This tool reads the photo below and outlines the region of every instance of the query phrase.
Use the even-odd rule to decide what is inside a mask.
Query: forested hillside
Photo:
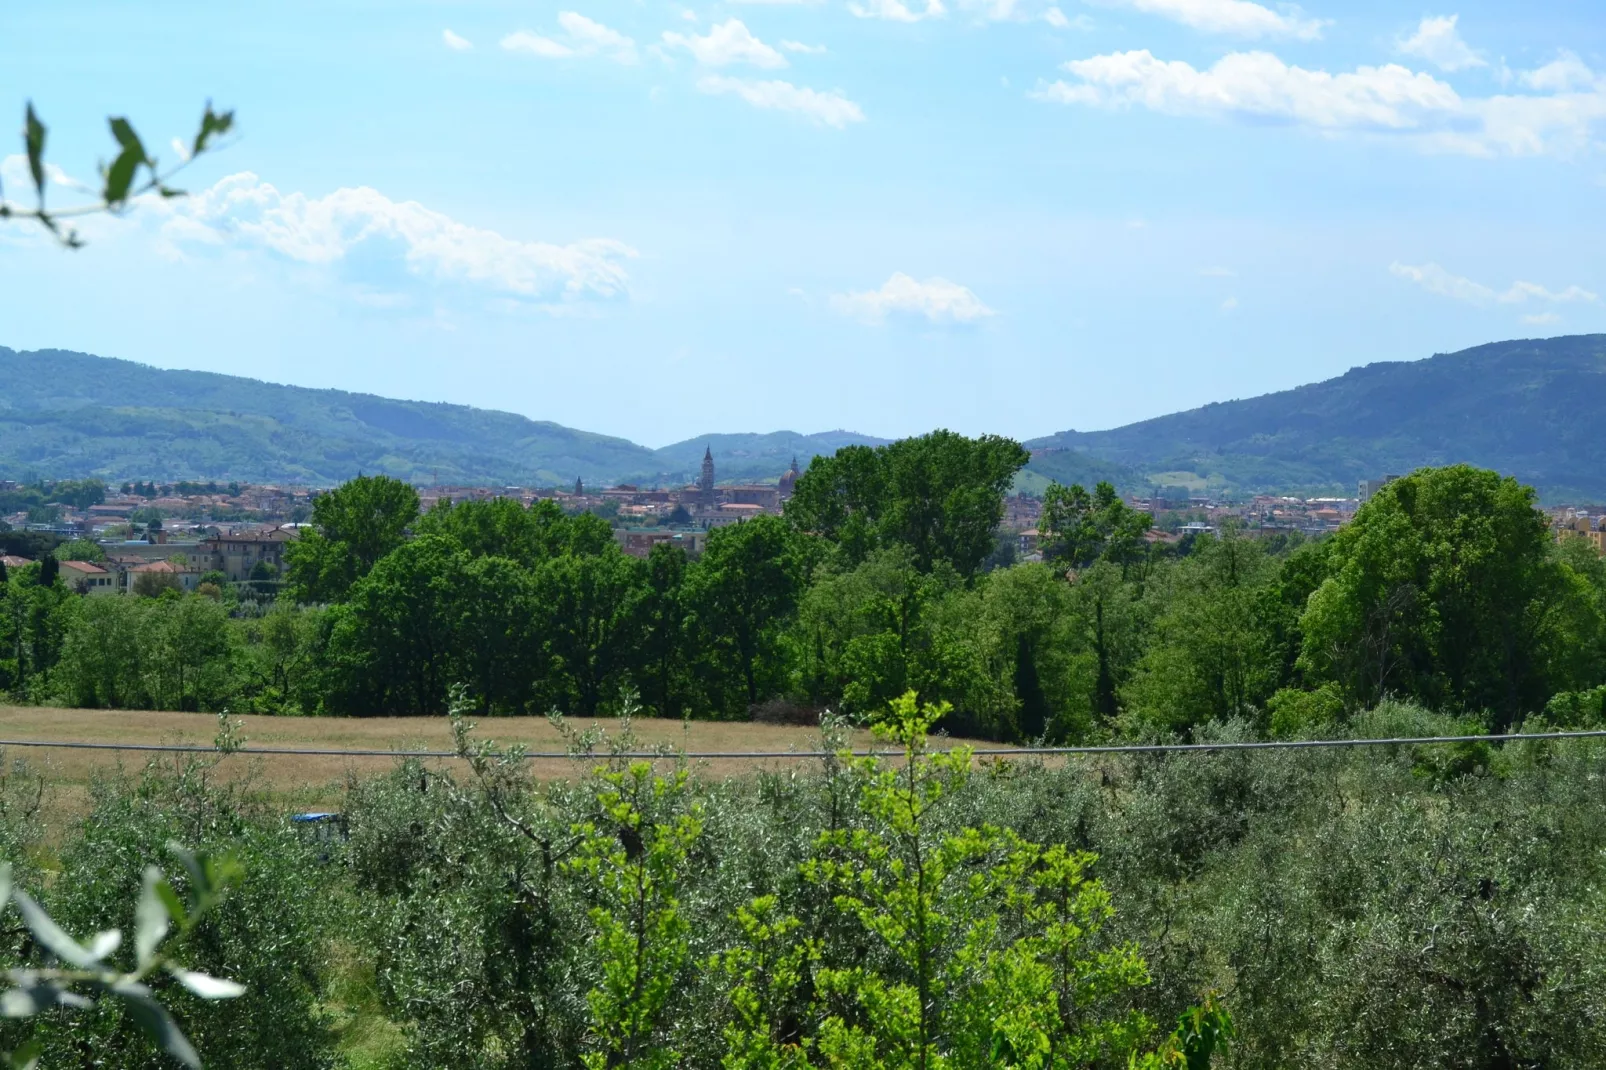
[[[1495,343],[1419,361],[1378,363],[1357,367],[1337,378],[1255,398],[1218,403],[1105,431],[1062,433],[1026,443],[1030,448],[1069,447],[1136,470],[1158,482],[1182,482],[1187,477],[1242,489],[1292,490],[1301,488],[1352,491],[1359,479],[1410,471],[1420,466],[1467,463],[1498,470],[1536,487],[1545,498],[1606,499],[1606,436],[1600,435],[1598,415],[1606,411],[1606,334]]]
[[[849,432],[710,435],[656,450],[619,439],[494,410],[281,385],[214,373],[162,370],[137,363],[57,350],[22,352],[0,348],[0,478],[207,479],[335,485],[366,471],[417,483],[564,485],[579,477],[589,484],[694,480],[706,446],[712,446],[720,480],[778,478],[796,455],[801,465],[844,444],[885,441]]]

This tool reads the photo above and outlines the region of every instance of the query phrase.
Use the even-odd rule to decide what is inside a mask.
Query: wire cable
[[[1606,730],[1576,731],[1359,739],[1258,741],[1179,744],[1129,744],[1059,747],[990,747],[970,749],[975,757],[1065,756],[1069,755],[1185,753],[1333,748],[1606,738]],[[325,757],[459,758],[455,751],[433,750],[310,748],[247,746],[224,752],[214,745],[81,742],[13,739],[0,741],[0,748],[26,747],[106,751],[181,753],[219,753],[278,756]],[[681,751],[668,749],[612,753],[553,751],[523,751],[517,755],[524,760],[595,760],[599,758],[648,759],[680,758],[701,760],[817,759],[837,756],[844,752],[816,750],[754,751]],[[900,757],[903,750],[857,749],[846,752],[855,757]],[[514,752],[493,751],[491,757],[505,757]],[[933,749],[927,753],[947,753],[940,749]]]

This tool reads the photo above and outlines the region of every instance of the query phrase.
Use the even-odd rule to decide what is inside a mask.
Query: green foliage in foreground
[[[0,838],[20,886],[70,933],[132,927],[142,871],[173,837],[239,861],[240,884],[170,950],[186,966],[245,985],[243,998],[210,1004],[162,974],[149,983],[209,1067],[495,1068],[676,1065],[685,1067],[1056,1066],[1120,1069],[1150,1053],[1190,1067],[1581,1070],[1606,1064],[1606,748],[1599,742],[1098,757],[1057,766],[975,764],[919,748],[912,734],[933,712],[902,703],[887,727],[915,746],[905,762],[828,761],[719,783],[669,759],[652,770],[610,756],[638,746],[627,728],[580,737],[571,780],[536,783],[522,762],[462,735],[467,771],[402,763],[389,775],[352,784],[344,804],[350,842],[302,842],[270,807],[208,758],[98,783],[86,818],[43,839],[32,778],[13,767],[0,785]],[[37,1037],[45,1066],[172,1066],[115,1004],[0,1025],[0,1048]],[[1347,730],[1370,737],[1444,733],[1456,724],[1414,706],[1392,703],[1355,716]],[[0,941],[8,968],[40,954],[19,929]],[[1237,721],[1202,727],[1206,739],[1244,740],[1249,726]]]

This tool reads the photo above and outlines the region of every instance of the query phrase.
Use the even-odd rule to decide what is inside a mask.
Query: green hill
[[[1606,334],[1494,343],[1418,361],[1369,364],[1333,379],[1261,397],[1214,404],[1105,431],[1061,433],[1027,443],[1032,449],[1067,448],[1131,469],[1149,483],[1194,483],[1241,490],[1319,490],[1353,492],[1358,480],[1430,465],[1465,462],[1495,469],[1535,485],[1548,500],[1606,500],[1606,437],[1596,419],[1606,414]]]
[[[418,483],[551,485],[571,483],[577,476],[589,484],[681,482],[696,478],[706,444],[712,446],[719,480],[776,479],[796,454],[800,464],[849,442],[884,442],[850,432],[711,435],[655,450],[624,440],[492,410],[280,385],[213,373],[163,370],[132,362],[58,350],[23,352],[0,349],[0,478],[210,479],[335,484],[361,472],[387,474]]]

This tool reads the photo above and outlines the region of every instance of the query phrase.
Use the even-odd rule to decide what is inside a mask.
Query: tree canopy
[[[896,544],[908,547],[917,568],[929,572],[941,562],[966,577],[974,575],[994,548],[994,534],[1003,516],[1002,498],[1015,474],[1030,459],[1027,451],[1012,439],[990,435],[972,439],[950,431],[940,430],[877,447],[847,446],[830,456],[817,456],[797,482],[785,514],[798,529],[832,541],[851,563],[863,561],[874,548]]]

